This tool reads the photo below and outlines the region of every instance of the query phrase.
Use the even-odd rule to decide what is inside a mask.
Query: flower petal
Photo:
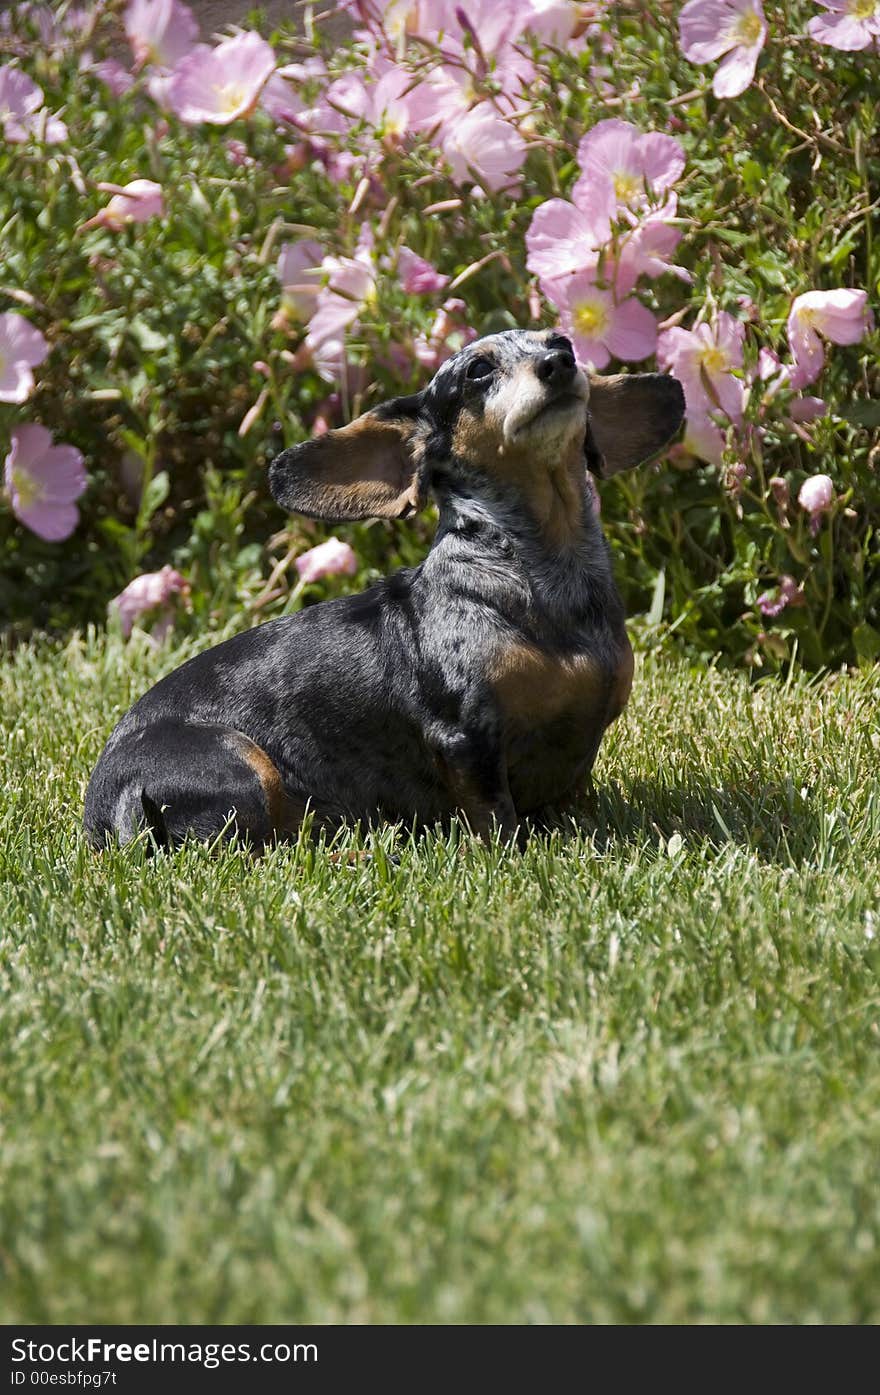
[[[608,347],[617,358],[626,361],[638,361],[654,353],[657,345],[657,325],[653,314],[636,298],[632,297],[617,306],[606,339]]]
[[[740,46],[734,48],[720,64],[714,75],[712,85],[715,96],[719,98],[732,98],[738,96],[747,89],[753,80],[758,58],[764,41],[760,44],[748,47]]]

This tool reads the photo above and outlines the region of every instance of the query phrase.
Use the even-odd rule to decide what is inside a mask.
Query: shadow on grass
[[[637,844],[668,853],[671,840],[679,838],[683,846],[708,845],[718,850],[731,845],[751,850],[761,860],[787,865],[822,865],[851,844],[847,822],[834,812],[824,815],[792,781],[764,782],[744,777],[741,783],[718,786],[701,781],[697,776],[676,780],[637,780],[624,789],[615,783],[598,785],[567,812],[530,825],[533,838],[554,831],[563,837],[588,836],[600,852],[611,852],[625,843]]]

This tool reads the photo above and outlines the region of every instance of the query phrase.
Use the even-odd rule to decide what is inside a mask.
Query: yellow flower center
[[[877,8],[877,0],[850,0],[849,11],[855,19],[866,19],[873,16]]]
[[[245,96],[245,90],[239,83],[227,83],[217,89],[218,93],[219,105],[224,112],[235,112],[241,105]]]
[[[460,72],[458,76],[464,80],[460,83],[462,96],[468,107],[472,106],[479,100],[480,96],[472,74],[469,72],[464,73]]]
[[[398,109],[396,113],[386,111],[383,115],[383,133],[385,137],[399,139],[407,134],[407,124],[402,111]]]
[[[710,346],[701,351],[700,357],[701,363],[707,372],[721,373],[726,371],[731,367],[727,356],[723,350],[716,346]]]
[[[18,469],[12,468],[12,485],[18,497],[19,506],[26,508],[41,500],[43,496],[43,486],[26,473]]]
[[[753,45],[760,40],[763,28],[761,19],[754,10],[750,9],[744,12],[731,31],[731,37],[735,38],[737,43],[749,46]],[[856,1],[861,4],[861,0]]]
[[[576,330],[586,338],[594,339],[599,337],[607,331],[610,321],[608,308],[600,302],[592,302],[586,301],[577,306],[573,313],[573,320]]]
[[[641,182],[636,174],[622,169],[614,172],[613,181],[614,190],[619,203],[629,204],[641,191]]]

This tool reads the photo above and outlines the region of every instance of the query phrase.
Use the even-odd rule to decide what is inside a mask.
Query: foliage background
[[[24,312],[53,346],[25,409],[2,408],[0,439],[25,415],[83,451],[90,476],[80,527],[65,544],[43,543],[0,508],[0,615],[8,631],[57,630],[103,618],[109,598],[138,572],[172,561],[192,583],[192,612],[181,624],[201,628],[256,602],[262,617],[325,594],[341,581],[263,602],[265,581],[280,553],[325,536],[318,525],[281,519],[265,488],[265,468],[279,448],[305,437],[331,389],[296,353],[302,333],[277,321],[280,291],[275,265],[280,244],[309,230],[331,252],[351,256],[365,219],[375,232],[377,260],[405,244],[454,279],[481,263],[460,285],[470,324],[480,332],[536,322],[523,240],[535,206],[573,184],[577,141],[596,121],[612,115],[677,135],[689,157],[678,200],[685,233],[676,258],[694,277],[690,288],[670,276],[650,283],[648,302],[659,319],[717,308],[748,316],[747,367],[763,345],[782,352],[791,297],[813,288],[862,286],[875,304],[880,276],[877,52],[843,53],[819,46],[805,35],[812,3],[779,5],[754,84],[735,101],[712,96],[711,69],[696,68],[681,56],[675,4],[622,4],[598,12],[593,44],[581,54],[545,49],[521,194],[482,197],[453,186],[434,148],[422,138],[385,143],[363,198],[357,166],[347,184],[318,161],[291,158],[292,133],[260,111],[230,127],[187,126],[154,106],[141,81],[117,98],[81,60],[85,40],[50,49],[29,34],[26,15],[1,45],[42,87],[69,127],[65,145],[0,144],[0,308]],[[602,509],[627,607],[648,646],[672,636],[695,651],[774,668],[795,654],[811,667],[871,660],[880,653],[877,333],[858,346],[833,349],[819,386],[830,410],[817,423],[794,430],[781,405],[718,468],[691,460],[666,461],[603,486]],[[390,270],[347,349],[370,370],[360,398],[339,404],[340,418],[426,378],[407,348],[434,320],[438,298],[407,296]],[[363,565],[352,587],[422,555],[432,532],[431,518],[412,524],[370,524],[345,531]],[[105,201],[95,185],[147,177],[162,184],[167,215],[131,229],[77,231]],[[794,503],[782,517],[767,486],[771,475],[787,479],[793,500],[803,479],[821,470],[833,478],[839,503],[815,539]],[[333,73],[366,63],[363,47],[326,45],[318,25],[308,41],[282,30],[271,35],[280,62],[323,50]],[[770,624],[755,605],[759,595],[789,573],[803,586],[805,601]],[[89,53],[119,52],[121,6],[108,4],[87,39]],[[245,436],[239,428],[265,386],[265,409]],[[731,487],[730,465],[748,465],[746,488]],[[426,216],[426,207],[460,197],[460,207]],[[360,151],[366,132],[358,127],[340,142]],[[230,136],[247,148],[244,162],[230,160]]]

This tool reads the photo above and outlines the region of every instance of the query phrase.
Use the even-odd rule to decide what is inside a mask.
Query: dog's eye
[[[468,364],[465,375],[468,380],[479,380],[489,377],[495,370],[495,365],[487,357],[477,357]]]

